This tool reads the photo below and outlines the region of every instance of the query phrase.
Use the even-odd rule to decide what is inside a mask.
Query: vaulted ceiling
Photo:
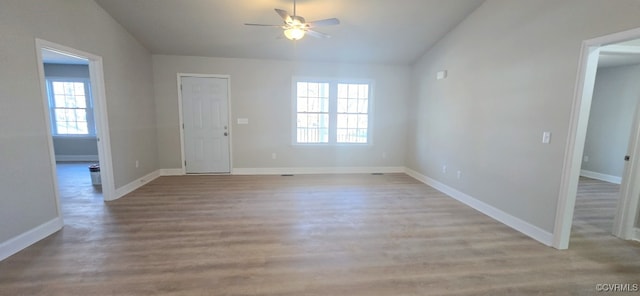
[[[388,64],[409,64],[415,61],[448,32],[482,4],[483,0],[297,0],[297,14],[304,17],[309,21],[335,17],[341,20],[341,25],[317,29],[331,35],[330,39],[318,39],[308,36],[296,42],[282,38],[282,30],[276,27],[248,27],[243,23],[281,24],[282,20],[273,9],[279,8],[293,13],[293,0],[95,0],[99,4],[137,39],[154,54],[220,57],[317,61]]]

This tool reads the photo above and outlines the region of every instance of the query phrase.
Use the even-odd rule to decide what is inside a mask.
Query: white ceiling
[[[331,39],[318,39],[308,36],[297,42],[279,38],[283,34],[279,28],[245,26],[244,23],[281,24],[282,20],[275,12],[274,8],[284,9],[292,14],[293,0],[95,0],[103,8],[154,54],[269,59],[392,64],[409,64],[415,61],[436,42],[485,1],[482,0],[297,0],[297,14],[309,21],[335,17],[340,19],[341,25],[319,28],[318,31],[332,35]]]

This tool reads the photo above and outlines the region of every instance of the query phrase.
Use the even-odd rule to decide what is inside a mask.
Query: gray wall
[[[53,176],[47,141],[47,130],[36,55],[35,38],[43,39],[95,54],[103,57],[107,100],[116,188],[120,187],[157,169],[156,134],[150,54],[114,20],[93,1],[79,0],[50,0],[46,1],[22,0],[1,0],[0,5],[0,87],[0,98],[3,106],[0,110],[0,193],[0,243],[26,232],[58,216],[54,193]],[[135,159],[140,159],[140,168],[135,168]]]
[[[581,43],[585,40],[629,29],[640,27],[640,4],[634,0],[605,1],[595,0],[488,0],[423,56],[413,68],[413,93],[409,104],[411,108],[406,166],[551,233],[554,226],[565,150]],[[542,131],[552,131],[551,144],[541,144]],[[448,69],[448,79],[435,80],[436,71]],[[448,164],[448,172],[443,175],[441,168],[443,164]],[[456,170],[462,170],[462,179],[456,179]]]
[[[97,142],[96,137],[63,137],[53,136],[53,143],[57,161],[58,160],[65,160],[65,157],[93,156],[96,160],[98,156]],[[80,65],[52,64],[46,63],[44,65],[45,77],[68,78],[84,78],[89,79],[90,77],[88,65]]]
[[[593,172],[618,177],[622,177],[625,163],[623,159],[627,152],[633,119],[637,104],[640,98],[640,65],[597,69],[596,79],[584,151],[584,156],[588,158],[588,162],[583,160],[582,169]]]
[[[189,57],[154,55],[153,59],[158,128],[159,160],[162,168],[181,168],[177,73],[231,74],[231,98],[233,137],[233,168],[330,167],[364,167],[403,166],[406,136],[406,109],[410,79],[410,67],[404,66],[360,65],[321,63],[300,63],[283,61]],[[356,146],[301,147],[292,145],[292,76],[364,78],[374,79],[373,144],[366,146]],[[249,119],[249,125],[237,125],[237,117]],[[274,160],[270,157],[273,152],[279,156]]]

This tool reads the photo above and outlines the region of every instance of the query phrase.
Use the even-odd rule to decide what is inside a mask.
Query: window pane
[[[307,95],[308,89],[307,91],[308,85],[308,84],[304,82],[298,82],[297,85],[297,96],[299,97],[303,96],[306,97]]]
[[[368,115],[358,115],[358,127],[362,129],[364,128],[368,128]]]
[[[355,99],[349,99],[348,102],[348,113],[357,113],[358,111],[357,100]]]
[[[65,107],[65,101],[66,99],[64,95],[55,95],[54,98],[55,102],[55,107]]]
[[[86,98],[83,96],[75,96],[75,106],[79,108],[87,108],[86,103]]]
[[[64,109],[66,120],[70,122],[74,122],[78,120],[76,117],[76,113],[75,112],[73,109]]]
[[[84,96],[85,94],[85,88],[83,83],[75,83],[74,87],[75,87],[74,93],[76,94],[74,95]]]
[[[319,85],[319,96],[322,97],[329,97],[329,84],[327,83],[322,83],[320,84]]]
[[[357,128],[358,126],[358,115],[348,115],[348,127],[351,128]]]
[[[337,128],[339,129],[343,128],[347,128],[348,127],[348,123],[347,119],[348,117],[347,115],[339,114],[337,116]]]
[[[307,114],[298,114],[297,117],[297,125],[299,128],[302,127],[308,127],[307,121],[308,122],[307,118]]]
[[[66,96],[65,99],[65,103],[64,107],[71,108],[75,108],[77,107],[76,100],[74,96]]]
[[[67,125],[69,123],[62,121],[60,121],[56,123],[56,129],[59,134],[68,134],[68,130]]]
[[[348,100],[344,99],[338,99],[337,102],[337,112],[339,113],[343,113],[347,112],[348,108]]]
[[[311,112],[320,112],[321,108],[320,107],[320,99],[316,98],[309,98],[308,101],[308,111]]]
[[[64,85],[64,90],[65,94],[72,95],[74,94],[74,83],[65,82]]]
[[[362,98],[367,99],[369,97],[368,94],[369,88],[367,84],[361,84],[363,85],[359,85],[359,98]]]
[[[319,116],[319,127],[328,130],[329,124],[329,115],[327,114],[322,114],[320,115]]]
[[[338,87],[338,98],[347,98],[348,96],[348,85],[344,84],[339,84]]]
[[[53,87],[53,90],[54,94],[64,94],[64,87],[62,82],[54,82],[52,83]]]
[[[78,122],[77,125],[77,134],[88,134],[88,126],[87,122]]]
[[[358,100],[358,113],[368,113],[368,100],[366,99],[362,99]]]
[[[56,109],[55,112],[55,120],[58,121],[56,122],[67,121],[66,114],[65,110],[63,109]]]
[[[307,112],[308,110],[307,103],[307,99],[305,96],[304,98],[298,97],[297,100],[297,112]]]
[[[322,97],[320,100],[320,112],[329,112],[329,99],[327,95],[326,97]]]
[[[354,85],[352,83],[349,87],[348,94],[349,98],[358,98],[358,85]]]
[[[308,86],[308,96],[311,97],[317,97],[319,96],[318,85],[317,83],[309,83]]]
[[[81,122],[85,122],[87,121],[86,110],[84,109],[75,109],[75,115],[76,121]]]

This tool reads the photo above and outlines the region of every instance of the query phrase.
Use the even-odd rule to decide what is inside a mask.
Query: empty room
[[[640,292],[640,87],[640,0],[350,0],[0,0],[0,295],[583,295]],[[63,169],[74,167],[73,179]]]

